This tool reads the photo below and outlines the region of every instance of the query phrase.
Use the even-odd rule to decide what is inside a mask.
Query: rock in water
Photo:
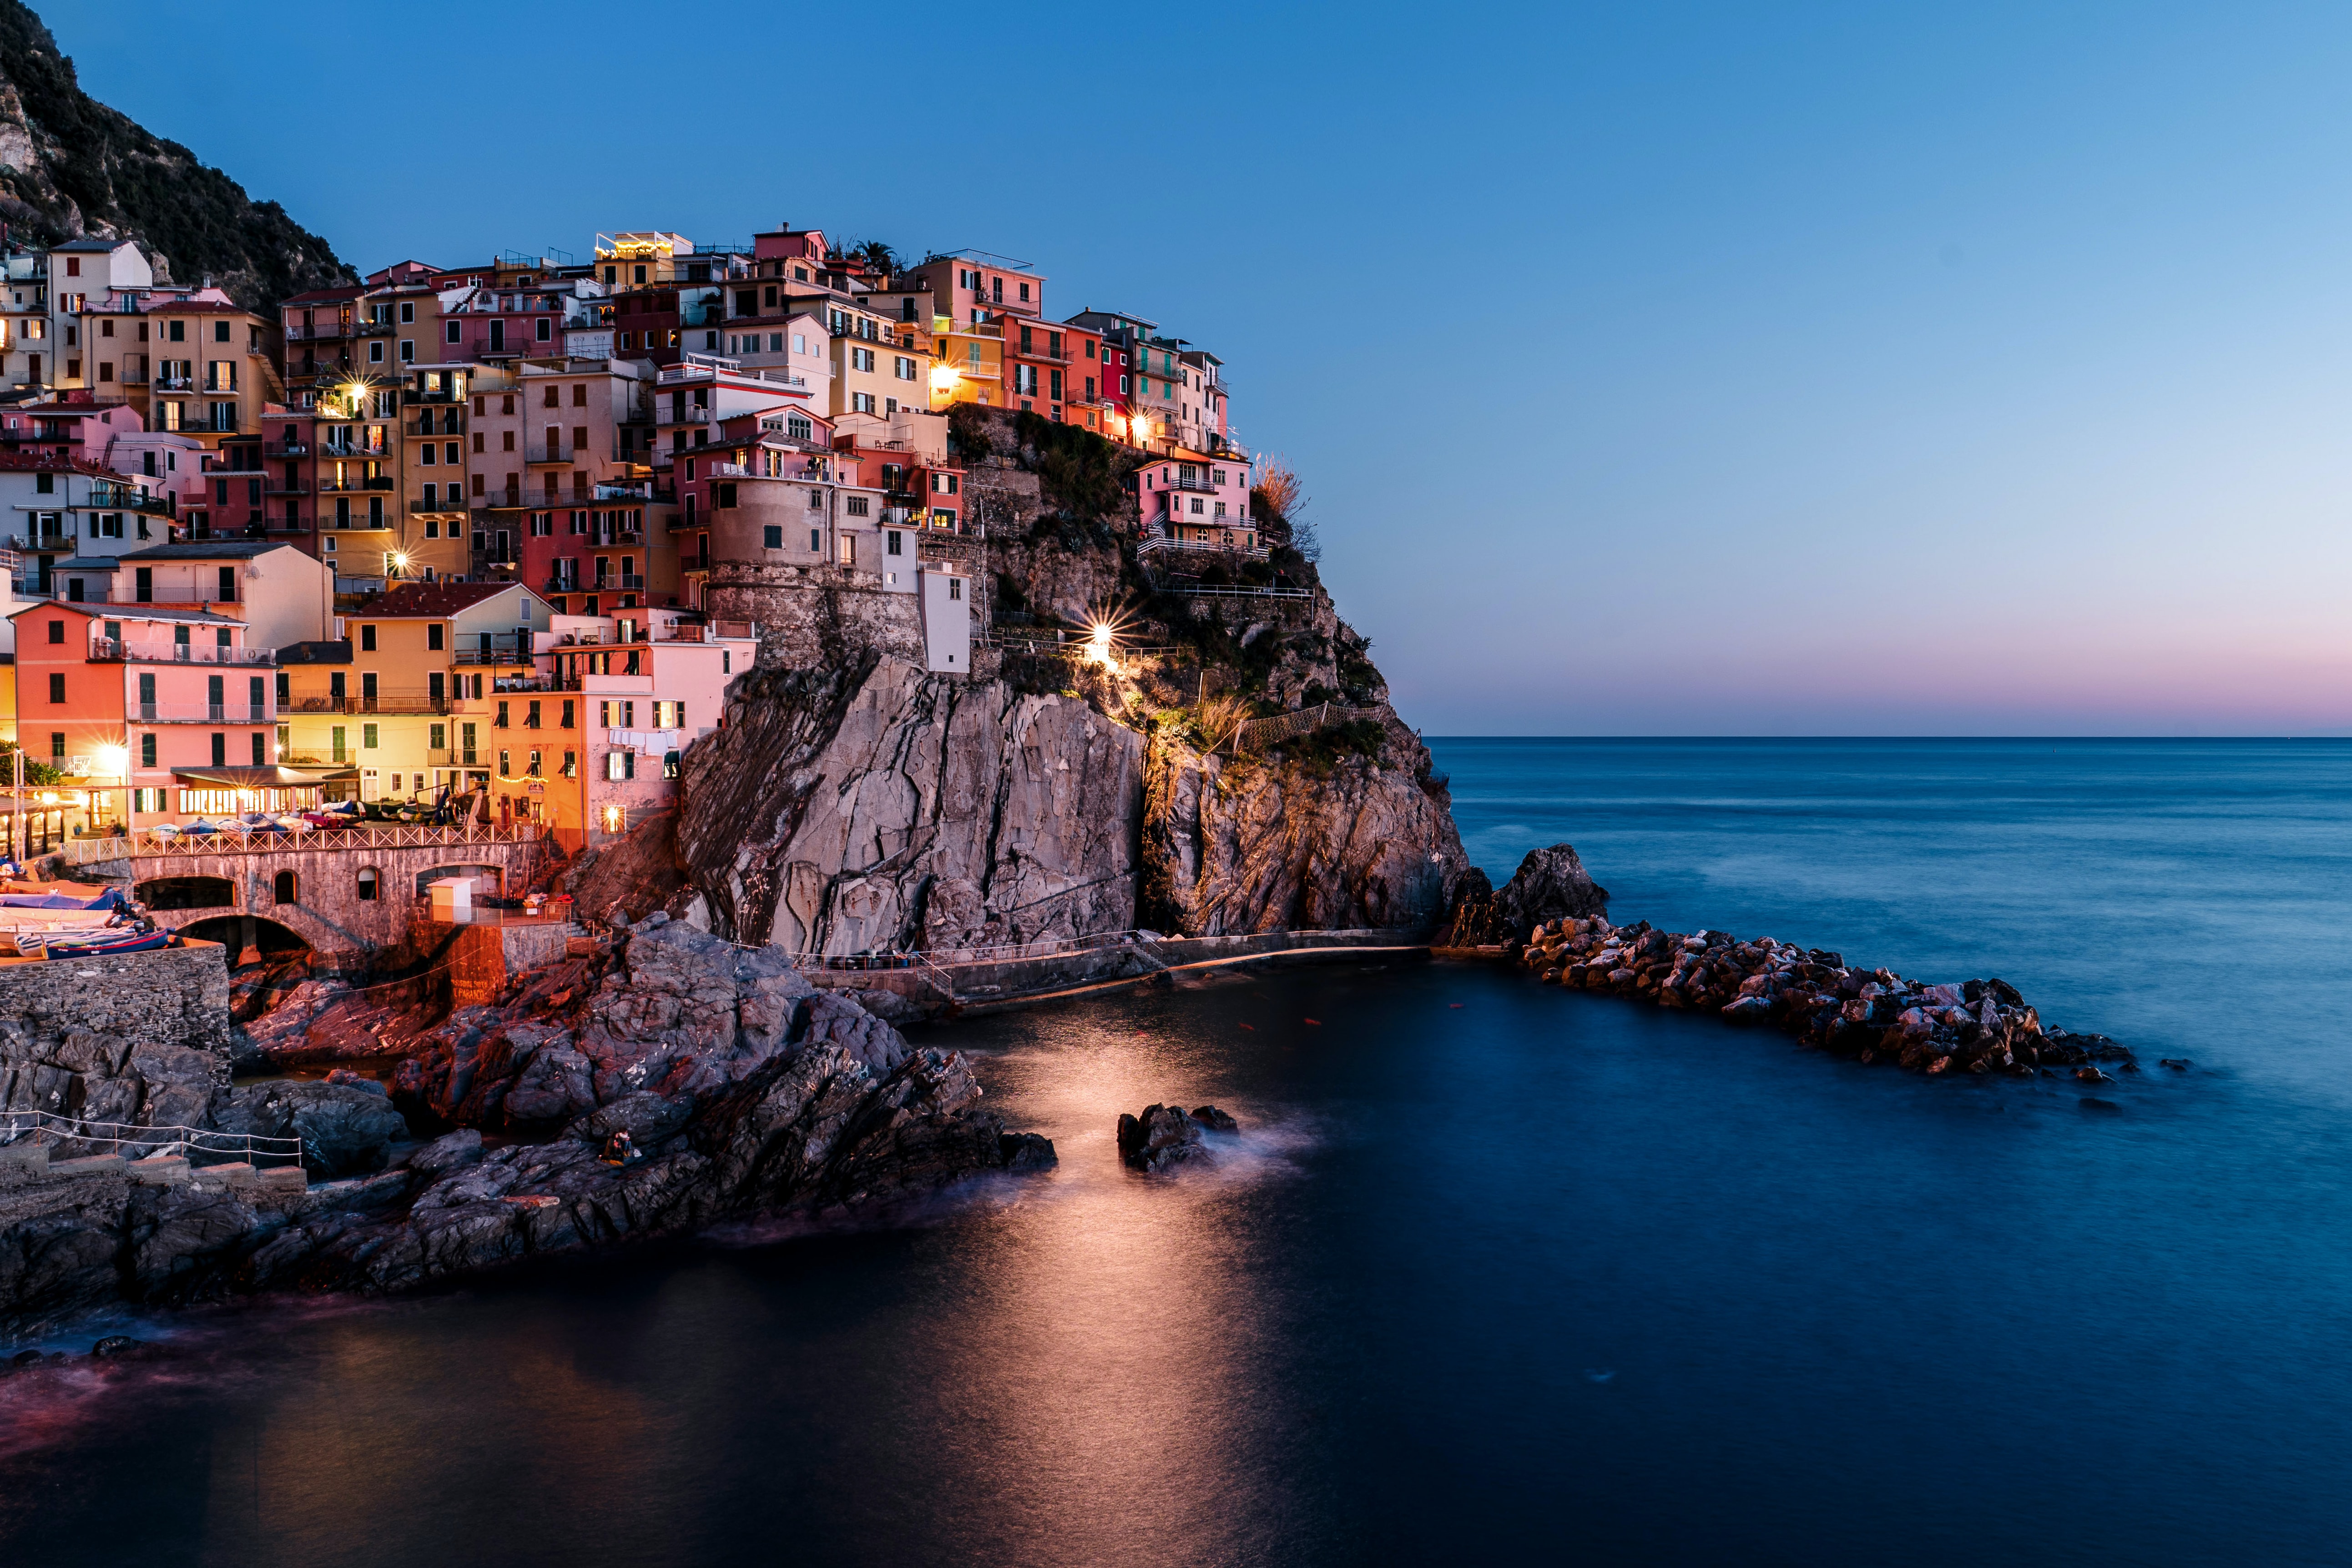
[[[1121,1113],[1118,1126],[1118,1140],[1122,1160],[1133,1168],[1155,1173],[1204,1154],[1201,1127],[1179,1106],[1156,1103],[1148,1107],[1140,1117]]]
[[[1211,1131],[1232,1132],[1238,1131],[1238,1123],[1233,1116],[1212,1104],[1194,1108],[1190,1113],[1191,1119]]]
[[[1564,843],[1529,852],[1511,879],[1495,897],[1498,910],[1522,938],[1538,925],[1556,921],[1606,917],[1608,892],[1591,879],[1571,845]]]

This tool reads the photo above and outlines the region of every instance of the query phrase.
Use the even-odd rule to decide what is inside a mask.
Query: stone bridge
[[[539,825],[468,825],[436,827],[379,825],[289,836],[158,836],[146,831],[126,839],[70,841],[68,859],[88,874],[132,883],[134,896],[152,907],[159,921],[185,931],[220,921],[238,922],[199,932],[224,940],[234,952],[255,947],[309,946],[331,967],[352,964],[404,942],[425,915],[419,898],[431,879],[472,876],[481,894],[519,890],[559,851]]]

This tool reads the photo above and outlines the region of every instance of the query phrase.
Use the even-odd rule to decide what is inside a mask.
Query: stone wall
[[[810,669],[837,663],[856,652],[869,650],[923,664],[924,645],[917,595],[884,591],[877,573],[835,566],[771,565],[747,563],[717,563],[712,566],[706,590],[706,607],[715,618],[758,622],[761,630],[759,657],[762,665]]]
[[[179,947],[86,961],[19,960],[0,962],[0,1038],[21,1048],[5,1050],[6,1056],[42,1056],[69,1034],[84,1031],[128,1043],[131,1047],[173,1047],[217,1053],[226,1060],[229,1044],[229,979],[224,949],[214,942],[190,942]]]

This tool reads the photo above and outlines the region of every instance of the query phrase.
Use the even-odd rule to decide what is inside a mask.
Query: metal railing
[[[306,1146],[302,1139],[229,1132],[174,1125],[142,1125],[93,1121],[33,1110],[0,1111],[0,1142],[12,1143],[29,1135],[45,1134],[62,1141],[186,1157],[195,1154],[241,1155],[257,1166],[265,1159],[299,1163]]]
[[[257,667],[274,664],[276,649],[236,646],[120,641],[100,637],[92,640],[89,658],[94,661],[145,663],[204,664]]]
[[[536,843],[545,837],[548,829],[539,823],[486,824],[471,822],[436,826],[363,822],[352,826],[246,827],[226,823],[214,832],[195,834],[162,826],[142,828],[121,837],[67,840],[65,851],[75,865],[119,859],[299,850],[308,852]],[[438,764],[474,766],[482,764],[468,761]],[[454,752],[467,758],[491,753]]]
[[[1286,714],[1247,721],[1239,726],[1228,739],[1233,751],[1261,748],[1311,732],[1328,725],[1364,720],[1381,721],[1388,711],[1382,708],[1357,708],[1334,705],[1328,702]]]
[[[1154,537],[1138,543],[1139,557],[1162,553],[1204,553],[1240,556],[1254,560],[1268,560],[1270,551],[1265,546],[1245,547],[1208,542]],[[1226,520],[1214,520],[1203,522],[1179,521],[1176,526],[1226,530],[1246,528],[1252,525],[1234,523]]]
[[[575,445],[558,444],[553,446],[540,444],[527,446],[525,449],[526,464],[568,464],[578,460],[578,454],[584,449]]]

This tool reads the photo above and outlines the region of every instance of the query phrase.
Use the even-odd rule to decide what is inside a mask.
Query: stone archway
[[[232,908],[236,907],[236,884],[228,878],[202,875],[184,875],[155,878],[134,884],[133,898],[152,910],[161,911]]]

